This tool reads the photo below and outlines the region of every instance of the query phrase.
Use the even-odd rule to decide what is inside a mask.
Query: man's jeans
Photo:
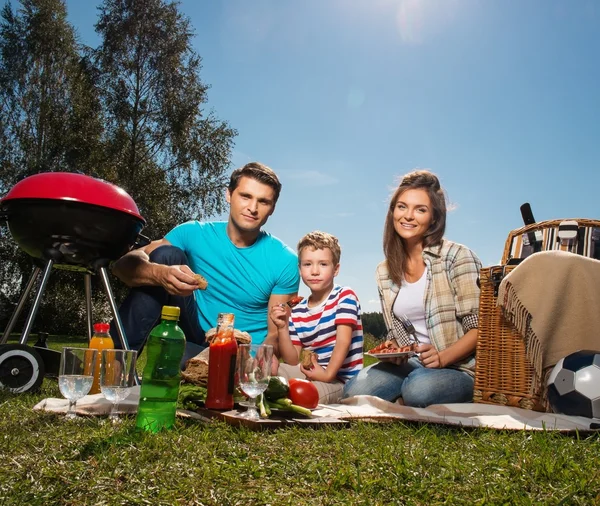
[[[198,318],[198,309],[193,295],[185,297],[170,294],[160,286],[144,286],[131,288],[129,293],[119,308],[119,312],[128,342],[131,349],[141,351],[152,328],[160,322],[161,310],[164,305],[177,306],[181,309],[179,324],[186,337],[187,345],[184,360],[199,353],[206,345],[204,332],[200,326]],[[150,262],[166,265],[189,265],[187,257],[181,249],[168,245],[157,248],[150,253]],[[117,336],[115,322],[112,320],[110,331],[112,336]],[[115,345],[119,346],[118,339],[115,339]]]
[[[405,363],[399,366],[389,362],[379,362],[360,371],[358,375],[345,385],[344,392],[344,398],[356,395],[372,395],[393,402],[401,396],[405,405],[415,407],[424,407],[434,404],[471,402],[473,397],[474,380],[470,375],[463,371],[448,368],[436,369],[425,368],[417,357],[412,357]]]

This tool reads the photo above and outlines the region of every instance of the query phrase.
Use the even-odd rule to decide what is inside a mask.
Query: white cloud
[[[351,212],[339,212],[341,213],[336,213],[335,215],[340,218],[347,218],[355,216],[355,213]]]

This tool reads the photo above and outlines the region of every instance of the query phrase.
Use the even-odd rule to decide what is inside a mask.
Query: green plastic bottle
[[[185,335],[178,325],[180,307],[163,306],[161,316],[161,322],[151,331],[146,346],[147,360],[143,373],[136,424],[137,428],[152,432],[157,432],[162,429],[168,429],[174,425],[176,413],[176,408],[181,377],[181,369],[180,364],[185,348]]]

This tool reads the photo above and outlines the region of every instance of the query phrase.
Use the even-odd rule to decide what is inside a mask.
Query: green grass
[[[37,505],[56,504],[75,505],[98,504],[264,505],[511,504],[600,504],[600,437],[538,432],[471,430],[423,424],[355,422],[343,429],[284,428],[273,432],[257,432],[233,428],[221,422],[202,423],[178,418],[175,429],[155,435],[135,432],[133,418],[126,418],[120,427],[113,427],[100,418],[85,418],[78,422],[67,422],[62,416],[32,411],[34,404],[46,397],[60,397],[55,380],[45,379],[40,393],[15,395],[0,391],[0,505],[25,504]],[[62,340],[51,346],[74,340]]]

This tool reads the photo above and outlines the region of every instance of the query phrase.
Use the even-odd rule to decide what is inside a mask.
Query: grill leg
[[[84,282],[86,302],[87,327],[88,339],[88,345],[91,340],[93,334],[92,313],[92,300],[91,295],[92,291],[91,286],[91,274],[87,271],[84,276]]]
[[[123,349],[130,350],[125,334],[125,333],[119,314],[118,309],[115,303],[113,293],[109,281],[107,271],[105,267],[100,267],[99,271],[101,278],[115,322],[116,327],[119,340]]]
[[[114,296],[110,284],[106,267],[100,267],[99,271],[101,278],[111,309],[115,322],[115,326],[123,350],[130,350],[123,326],[114,300]],[[135,380],[136,385],[140,385],[140,380],[136,371]]]
[[[25,345],[32,327],[40,305],[43,294],[50,276],[54,261],[50,259],[47,262],[43,274],[41,282],[28,317],[20,340],[20,344]]]
[[[22,294],[7,326],[1,339],[0,340],[0,344],[5,344],[7,341],[21,313],[26,301],[41,270],[41,267],[34,266],[34,268],[26,287]]]

